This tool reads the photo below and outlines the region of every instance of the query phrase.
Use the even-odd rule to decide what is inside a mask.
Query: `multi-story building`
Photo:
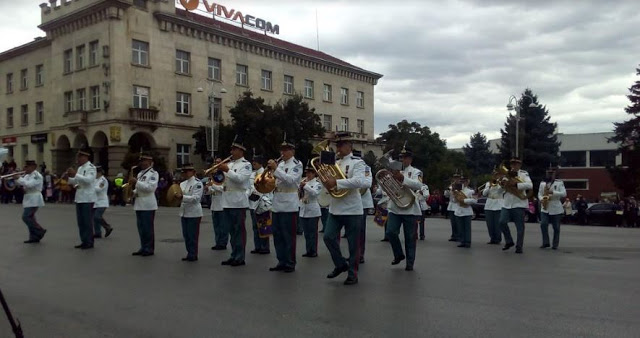
[[[73,163],[75,149],[86,146],[92,149],[95,162],[107,167],[111,175],[121,170],[120,165],[126,153],[143,148],[160,152],[172,169],[186,162],[200,162],[193,154],[194,142],[192,136],[200,126],[210,126],[212,114],[228,123],[230,119],[228,111],[243,92],[250,90],[270,104],[300,93],[320,117],[327,131],[348,130],[361,139],[360,149],[379,151],[374,144],[374,87],[381,75],[360,68],[324,53],[287,42],[269,35],[183,10],[171,0],[50,0],[41,5],[41,28],[47,36],[0,54],[0,96],[0,131],[3,146],[10,148],[10,154],[18,163],[29,157],[44,162],[55,172],[62,172]],[[215,100],[209,100],[209,94],[214,94]]]

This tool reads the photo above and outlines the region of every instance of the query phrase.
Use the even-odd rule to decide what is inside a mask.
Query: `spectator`
[[[57,183],[59,180],[58,176],[54,174],[53,176],[52,174],[52,195],[51,202],[57,203],[59,201],[60,195],[59,185]]]
[[[440,209],[440,195],[439,190],[435,190],[433,194],[430,195],[427,201],[427,202],[431,208],[432,215],[434,216],[439,213]]]
[[[564,218],[563,223],[570,223],[571,220],[573,215],[573,209],[571,201],[569,198],[566,198],[563,204],[564,214]]]
[[[630,227],[635,227],[638,216],[638,206],[637,202],[633,196],[632,196],[627,199],[627,207],[625,211],[625,217],[627,222],[627,226]]]
[[[123,199],[123,192],[122,187],[125,182],[124,181],[124,177],[123,173],[118,173],[115,179],[114,178],[115,194],[115,205],[125,206],[126,204]]]
[[[588,206],[587,202],[583,199],[582,195],[578,195],[576,199],[577,219],[577,224],[581,225],[585,225],[587,224],[586,215],[586,211],[588,207]]]
[[[615,212],[615,221],[616,227],[623,227],[624,225],[624,220],[625,204],[623,200],[619,200],[616,204],[614,208]]]

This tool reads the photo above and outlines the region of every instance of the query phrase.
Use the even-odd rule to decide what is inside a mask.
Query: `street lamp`
[[[212,164],[215,160],[215,127],[214,112],[214,108],[216,93],[214,89],[213,82],[208,81],[209,87],[208,100],[210,113],[211,125],[211,154]],[[225,88],[221,88],[218,96],[221,97],[221,95],[227,93],[227,91]],[[204,88],[198,86],[197,91],[201,93],[204,92]]]
[[[529,106],[531,108],[537,108],[539,105],[534,102],[534,98],[527,94],[523,94],[523,96],[519,101],[515,95],[510,95],[508,103],[506,107],[508,111],[516,110],[516,115],[515,138],[515,158],[518,158],[519,154],[519,126],[520,116],[521,110],[520,105],[525,97],[530,98],[531,102]],[[514,104],[515,101],[515,106]]]

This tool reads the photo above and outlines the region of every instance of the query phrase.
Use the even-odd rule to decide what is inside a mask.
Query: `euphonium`
[[[415,201],[415,196],[412,190],[408,187],[397,181],[393,176],[391,171],[392,169],[381,169],[376,174],[376,179],[379,186],[399,208],[404,209],[411,207]],[[389,168],[391,150],[382,156],[378,161],[378,164],[384,168]]]
[[[454,198],[458,204],[462,207],[468,207],[468,203],[467,205],[464,201],[467,197],[463,191],[461,190],[459,190],[455,189],[457,190],[452,190],[452,191]]]
[[[501,177],[498,181],[501,186],[508,192],[514,195],[522,200],[526,200],[527,196],[524,192],[517,189],[517,186],[514,186],[513,183],[524,183],[518,176],[511,176],[509,171],[504,164],[504,160],[498,168],[498,171]]]
[[[128,204],[132,202],[133,196],[133,189],[134,189],[133,185],[128,182],[122,185],[122,193],[124,202]],[[133,177],[134,171],[137,167],[138,166],[132,166],[130,170],[129,176],[129,180]]]
[[[337,164],[322,164],[320,160],[320,156],[312,158],[311,165],[316,172],[321,183],[325,183],[330,176],[337,180],[341,179],[345,179],[346,177],[340,168]],[[338,189],[336,186],[332,189],[326,189],[331,196],[335,198],[341,198],[345,196],[349,193],[349,189]],[[326,140],[319,143],[313,148],[312,153],[317,154],[321,154],[322,151],[328,151],[329,140]]]
[[[273,174],[273,170],[267,167],[261,174],[257,175],[254,181],[254,186],[257,191],[263,194],[269,193],[273,191],[276,187],[276,180]],[[281,162],[282,156],[275,160],[276,164],[277,163]]]
[[[209,179],[208,184],[212,184],[219,185],[223,184],[225,180],[225,176],[223,171],[219,169],[218,169],[221,164],[231,161],[232,157],[233,156],[230,156],[218,163],[213,165],[209,168],[204,171],[204,176],[207,176]]]

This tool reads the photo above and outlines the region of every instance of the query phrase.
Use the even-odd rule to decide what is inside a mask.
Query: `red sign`
[[[17,138],[15,137],[6,137],[2,138],[2,144],[8,144],[15,143],[17,142]]]

